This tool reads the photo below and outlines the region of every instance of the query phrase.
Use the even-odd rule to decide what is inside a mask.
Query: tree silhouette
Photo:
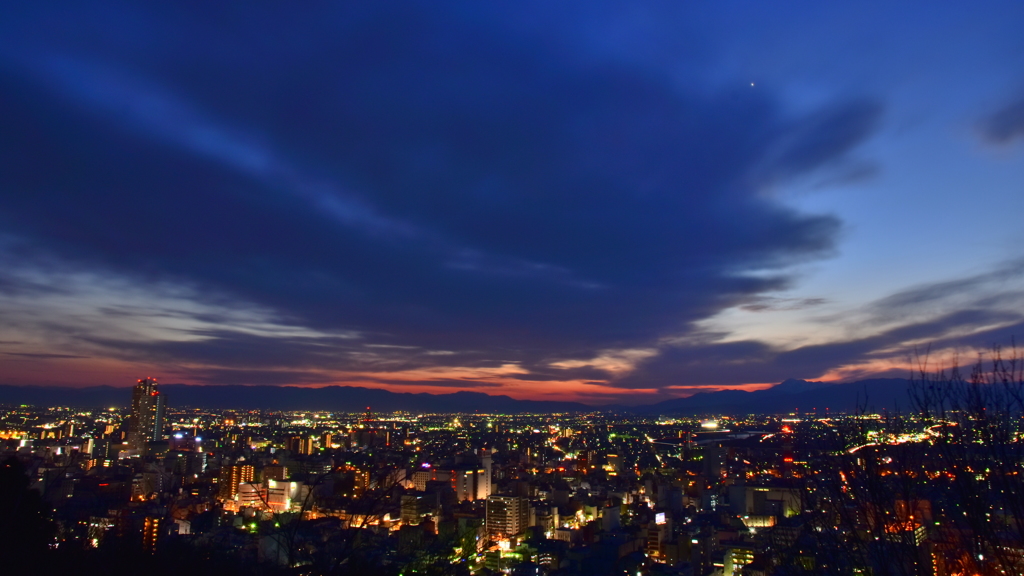
[[[24,570],[40,565],[54,540],[55,527],[47,516],[48,508],[44,503],[39,492],[30,488],[30,480],[24,465],[16,456],[11,456],[0,465],[0,562],[10,570]]]
[[[1024,363],[1015,347],[1008,356],[996,346],[987,359],[980,355],[966,377],[956,361],[951,369],[930,370],[926,356],[920,360],[911,380],[908,412],[896,412],[879,420],[851,419],[846,428],[837,428],[830,454],[818,462],[811,488],[818,498],[818,514],[810,525],[820,558],[833,563],[831,570],[806,570],[799,573],[852,574],[868,568],[877,576],[910,576],[938,574],[1002,575],[1024,573],[1024,425]]]

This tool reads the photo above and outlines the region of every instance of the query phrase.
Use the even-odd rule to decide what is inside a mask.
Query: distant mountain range
[[[696,394],[690,397],[673,399],[646,406],[633,408],[637,412],[647,414],[777,414],[798,411],[802,413],[849,412],[859,409],[864,409],[870,412],[899,410],[906,411],[910,404],[910,380],[895,378],[871,379],[843,384],[835,384],[791,379],[767,389],[752,392],[729,390]]]
[[[423,413],[459,412],[504,413],[540,413],[609,410],[652,415],[663,414],[695,415],[708,414],[773,414],[793,412],[849,412],[861,406],[869,411],[906,410],[909,405],[909,381],[905,379],[873,379],[844,384],[834,384],[790,379],[768,389],[752,392],[733,390],[703,393],[644,406],[591,406],[574,402],[518,400],[510,397],[463,391],[449,394],[401,393],[386,390],[344,386],[316,388],[226,385],[222,386],[160,385],[171,406],[275,410],[321,410],[357,412],[370,407],[377,411],[405,411]],[[78,407],[126,406],[131,399],[128,388],[105,386],[78,388],[0,385],[0,404],[59,405]]]
[[[160,384],[160,390],[167,395],[168,404],[175,407],[222,408],[234,408],[244,410],[319,410],[360,412],[369,407],[378,411],[405,411],[425,413],[446,412],[516,413],[569,412],[594,411],[593,407],[573,402],[517,400],[507,396],[464,391],[446,394],[400,393],[379,389],[344,386],[332,386],[317,388],[282,386],[260,386],[226,385],[202,386],[178,384]],[[125,406],[130,403],[131,393],[129,388],[105,386],[78,388],[0,385],[0,404],[57,405],[81,407],[106,407]]]

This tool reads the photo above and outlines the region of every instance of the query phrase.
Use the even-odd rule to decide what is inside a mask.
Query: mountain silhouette
[[[508,396],[466,391],[442,394],[392,392],[388,390],[346,386],[308,387],[223,385],[203,386],[164,383],[160,388],[167,396],[169,406],[250,410],[318,410],[360,413],[368,407],[380,412],[403,411],[423,413],[465,412],[496,413],[530,413],[624,411],[648,415],[757,414],[849,412],[861,409],[871,412],[907,410],[910,405],[909,380],[889,378],[864,380],[845,384],[836,384],[790,379],[767,389],[751,392],[732,390],[699,393],[689,397],[672,399],[645,406],[590,406],[582,403],[515,399]],[[87,407],[125,407],[131,399],[130,389],[123,387],[101,386],[78,388],[0,385],[0,403],[12,405]]]
[[[724,414],[775,414],[797,412],[803,413],[850,412],[862,409],[869,412],[906,410],[910,405],[910,380],[895,378],[863,380],[844,384],[836,384],[790,379],[767,389],[751,392],[736,390],[700,393],[689,397],[668,400],[636,409],[639,413],[694,415],[709,413]]]

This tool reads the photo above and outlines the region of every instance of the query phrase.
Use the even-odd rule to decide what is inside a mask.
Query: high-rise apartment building
[[[354,469],[354,495],[358,497],[370,489],[371,482],[371,474],[368,470],[358,469]]]
[[[516,496],[492,495],[487,498],[486,513],[486,528],[489,538],[496,540],[513,537],[526,531],[529,521],[529,501],[526,497]]]
[[[312,437],[300,436],[294,436],[287,439],[286,448],[294,454],[307,455],[313,454],[314,450],[314,443]]]
[[[474,466],[462,466],[454,470],[446,471],[447,475],[450,479],[458,501],[468,500],[472,501],[486,499],[490,494],[484,491],[488,488],[485,484],[485,470]]]
[[[238,493],[240,483],[253,483],[256,469],[251,465],[237,464],[222,467],[218,479],[218,497],[223,500],[233,500]]]
[[[128,442],[128,450],[137,452],[145,449],[147,442],[161,439],[163,435],[164,414],[166,399],[165,395],[158,391],[158,384],[156,380],[151,378],[139,379],[133,390],[131,412],[129,419]]]
[[[142,546],[144,550],[151,553],[155,552],[161,536],[164,519],[158,516],[151,516],[147,515],[144,519],[142,538]]]
[[[480,459],[483,469],[483,477],[481,483],[481,498],[486,498],[490,496],[492,492],[493,464],[493,452],[488,448],[482,448],[479,454]]]

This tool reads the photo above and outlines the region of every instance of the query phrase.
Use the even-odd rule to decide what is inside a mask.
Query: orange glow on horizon
[[[470,391],[493,395],[503,395],[522,400],[568,401],[594,405],[622,403],[643,404],[705,392],[725,390],[758,390],[770,387],[774,383],[755,383],[735,385],[674,385],[663,389],[653,388],[630,389],[616,387],[613,381],[583,380],[579,379],[538,381],[516,378],[530,373],[516,363],[492,367],[437,367],[385,372],[352,372],[309,370],[312,377],[323,376],[317,383],[289,382],[284,377],[278,385],[301,387],[351,386],[387,390],[398,393],[424,393],[439,394]],[[45,360],[0,356],[0,370],[8,376],[8,382],[24,385],[82,387],[102,385],[125,386],[137,381],[139,373],[164,372],[163,381],[196,385],[217,385],[209,380],[197,378],[197,374],[219,367],[205,366],[184,366],[175,370],[149,363],[130,362],[109,358],[77,358]],[[65,377],[72,372],[76,380],[69,382]]]
[[[253,381],[245,381],[247,370],[208,365],[180,365],[174,369],[156,363],[93,356],[89,357],[64,356],[44,357],[12,355],[0,355],[0,373],[5,374],[5,383],[20,385],[81,387],[102,385],[127,386],[138,380],[139,373],[163,373],[165,382],[204,385],[228,384],[275,385],[305,387],[350,386],[383,389],[396,392],[443,394],[464,391],[478,392],[490,395],[503,395],[522,400],[574,401],[597,406],[604,404],[648,404],[666,399],[691,396],[698,393],[730,390],[755,391],[770,388],[778,382],[675,385],[634,389],[618,387],[614,376],[607,379],[530,380],[530,371],[516,363],[482,367],[462,366],[429,367],[375,372],[311,369],[297,370],[287,367],[253,371]],[[907,377],[920,367],[910,358],[876,358],[839,366],[811,380],[826,382],[841,382],[881,376]],[[976,360],[974,350],[960,351],[945,349],[930,352],[926,369],[934,370]],[[231,379],[220,382],[211,377],[221,370]]]
[[[681,385],[667,386],[665,390],[684,391],[690,392],[685,394],[678,394],[677,397],[686,397],[703,392],[713,392],[729,390],[738,390],[750,392],[767,389],[779,383],[745,383],[747,384],[727,385],[715,385],[711,384],[705,385]]]

